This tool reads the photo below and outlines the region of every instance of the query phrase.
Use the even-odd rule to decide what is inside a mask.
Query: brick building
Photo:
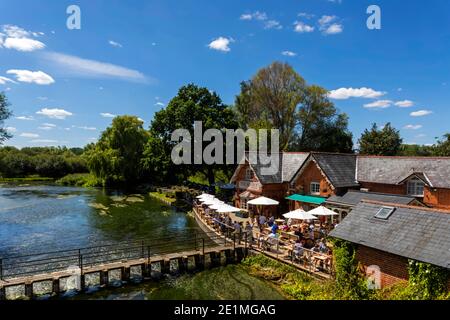
[[[420,207],[366,200],[362,200],[355,206],[350,214],[331,232],[330,236],[357,244],[356,255],[357,259],[365,270],[378,270],[380,287],[383,288],[408,279],[408,260],[411,259],[450,269],[450,211]]]

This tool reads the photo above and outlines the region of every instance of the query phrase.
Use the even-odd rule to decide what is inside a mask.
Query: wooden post
[[[101,271],[100,272],[100,286],[108,286],[109,284],[109,274],[108,270],[103,270]]]
[[[25,283],[25,296],[29,298],[30,300],[33,299],[33,283]]]
[[[194,257],[195,265],[196,269],[201,270],[203,270],[205,266],[204,259],[204,255],[202,260],[202,256],[201,258],[200,254],[195,254]]]
[[[147,278],[151,277],[151,263],[149,258],[147,262],[148,263],[141,264],[141,272],[142,278]]]
[[[1,287],[0,290],[0,301],[5,300],[6,300],[6,289],[5,287]]]
[[[52,280],[52,293],[56,295],[58,295],[60,292],[60,279],[58,278],[56,278]]]
[[[170,272],[170,260],[168,259],[164,259],[161,263],[161,273],[165,274],[169,274]]]
[[[231,249],[227,249],[225,250],[226,260],[226,264],[232,264],[234,261],[234,257],[233,253],[234,253]]]
[[[127,282],[129,282],[130,278],[130,267],[126,266],[125,266],[121,268],[121,280]]]
[[[177,259],[178,261],[178,272],[180,273],[182,273],[188,270],[187,269],[188,260],[187,256],[184,256]]]

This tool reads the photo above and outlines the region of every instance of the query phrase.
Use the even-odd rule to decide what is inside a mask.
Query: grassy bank
[[[156,192],[150,192],[149,195],[154,198],[161,200],[168,203],[173,204],[177,201],[176,200],[175,195],[174,197],[170,197],[172,196],[165,193],[158,192],[154,191]]]
[[[1,178],[0,176],[0,182],[38,182],[51,181],[55,181],[55,179],[53,178],[48,177],[32,176],[26,176],[28,177],[24,177],[6,178]]]
[[[60,179],[56,181],[59,184],[66,186],[90,187],[95,187],[101,185],[99,181],[92,175],[88,173],[80,173],[78,174],[71,174],[67,175]]]

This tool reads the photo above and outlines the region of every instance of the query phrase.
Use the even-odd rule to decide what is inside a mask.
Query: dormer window
[[[407,194],[411,196],[418,197],[423,197],[424,195],[424,185],[425,185],[423,181],[417,178],[411,178],[407,183]]]
[[[245,172],[245,180],[249,181],[253,180],[253,172],[251,168],[247,168]]]

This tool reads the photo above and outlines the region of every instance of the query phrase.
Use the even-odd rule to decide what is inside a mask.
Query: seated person
[[[272,233],[276,234],[279,228],[277,224],[275,223],[274,222],[271,228]]]
[[[269,227],[272,227],[274,224],[275,219],[274,218],[272,215],[269,219],[269,221],[267,223]]]
[[[294,245],[293,251],[294,255],[298,258],[302,256],[304,251],[304,248],[302,242],[299,240],[298,239]]]

